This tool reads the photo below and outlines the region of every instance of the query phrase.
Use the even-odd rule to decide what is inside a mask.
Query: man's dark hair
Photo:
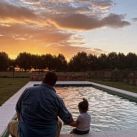
[[[81,112],[87,112],[88,110],[88,103],[87,99],[83,98],[83,102],[82,100],[78,105],[78,107]]]
[[[45,76],[43,80],[43,83],[46,83],[52,86],[54,86],[55,85],[57,80],[57,76],[55,72],[49,71],[48,71]]]

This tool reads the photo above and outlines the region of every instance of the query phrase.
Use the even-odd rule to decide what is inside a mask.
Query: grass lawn
[[[31,74],[32,73],[26,72],[14,72],[14,77],[19,78],[29,78]],[[13,72],[0,72],[0,78],[12,78],[13,76]]]
[[[0,105],[1,105],[10,97],[14,94],[23,86],[29,81],[29,78],[0,78]]]
[[[117,88],[129,91],[137,93],[137,86],[130,85],[122,82],[115,82],[107,81],[95,80],[91,80],[92,82],[96,82],[97,83],[106,85]]]

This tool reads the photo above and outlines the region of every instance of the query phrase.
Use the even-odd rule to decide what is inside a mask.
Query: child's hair
[[[88,110],[88,103],[87,99],[83,98],[83,102],[82,100],[78,105],[78,107],[81,112],[87,112]]]

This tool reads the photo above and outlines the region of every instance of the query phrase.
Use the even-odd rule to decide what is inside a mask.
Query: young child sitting
[[[80,114],[77,119],[78,120],[74,121],[72,125],[71,126],[77,127],[75,128],[70,132],[72,133],[81,135],[89,133],[90,128],[91,116],[87,113],[88,109],[88,101],[87,100],[83,98],[83,101],[78,104],[78,107]]]

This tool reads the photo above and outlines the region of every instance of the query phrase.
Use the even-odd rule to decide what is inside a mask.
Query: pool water
[[[78,108],[77,106],[80,101],[82,101],[82,99],[83,97],[88,99],[89,103],[89,110],[88,112],[91,116],[91,130],[94,131],[115,131],[131,129],[137,129],[137,103],[133,102],[131,102],[128,100],[117,96],[111,95],[103,91],[90,87],[63,87],[59,88],[56,88],[58,94],[62,97],[64,101],[66,106],[72,114],[75,120],[79,114]],[[63,126],[62,132],[65,133],[70,132],[72,129],[72,127],[68,126]]]

